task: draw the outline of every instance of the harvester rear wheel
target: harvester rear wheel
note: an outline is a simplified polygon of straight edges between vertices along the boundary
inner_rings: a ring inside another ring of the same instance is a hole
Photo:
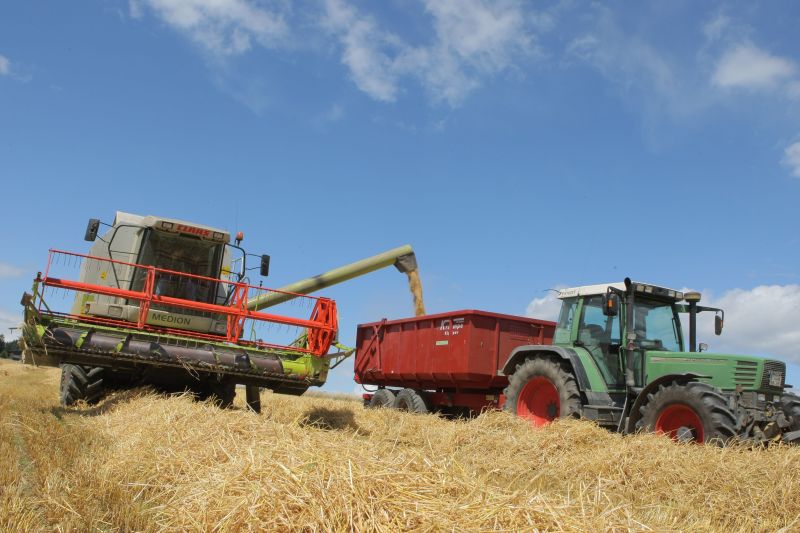
[[[784,414],[790,423],[787,431],[793,431],[800,430],[800,396],[790,393],[784,393],[781,398],[781,402]]]
[[[580,393],[573,375],[556,362],[546,358],[531,358],[516,366],[516,370],[509,378],[509,386],[505,389],[506,401],[504,409],[530,422],[533,426],[538,427],[549,423],[557,418],[576,417],[580,416],[582,408]]]
[[[78,365],[64,364],[61,368],[62,372],[60,386],[60,401],[62,406],[70,406],[81,400],[91,403],[96,403],[104,394],[103,378],[104,370],[102,367],[83,367]]]
[[[428,413],[429,411],[427,406],[422,396],[417,392],[412,389],[405,388],[398,393],[393,403],[394,408],[415,413]]]
[[[640,409],[642,417],[637,424],[637,428],[667,435],[677,441],[703,443],[707,442],[722,445],[736,436],[737,420],[719,390],[707,384],[698,382],[681,383],[674,381],[667,385],[660,385],[656,391],[648,394],[647,401]]]
[[[395,401],[395,394],[391,390],[383,388],[376,391],[372,396],[368,405],[369,408],[393,408]]]

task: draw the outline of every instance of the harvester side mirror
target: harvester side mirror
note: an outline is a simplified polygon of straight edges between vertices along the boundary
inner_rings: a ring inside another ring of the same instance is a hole
[[[604,300],[603,309],[603,314],[606,316],[617,316],[619,312],[619,298],[616,294],[612,293],[606,293]]]
[[[260,271],[260,275],[265,277],[269,275],[270,256],[265,254],[261,256]]]
[[[719,315],[715,315],[715,334],[719,336],[722,332],[723,328],[723,320],[721,316]]]
[[[87,241],[94,241],[96,238],[99,230],[100,224],[100,219],[89,219],[86,230],[84,239]]]

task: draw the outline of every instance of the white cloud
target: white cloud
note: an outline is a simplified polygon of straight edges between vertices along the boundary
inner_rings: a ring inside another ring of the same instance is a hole
[[[376,100],[390,102],[396,100],[397,90],[397,74],[394,67],[394,61],[390,56],[392,49],[402,48],[397,38],[380,30],[372,17],[362,15],[353,7],[340,0],[325,0],[325,14],[322,22],[324,27],[339,37],[343,50],[342,61],[349,69],[354,82],[358,88]]]
[[[1,54],[0,55],[0,75],[6,75],[10,74],[10,62],[7,57]]]
[[[23,274],[24,272],[23,270],[17,267],[0,262],[0,279],[5,278],[12,278],[17,277]]]
[[[746,354],[768,357],[777,357],[790,362],[800,363],[800,329],[796,324],[800,311],[800,284],[784,285],[764,285],[749,289],[735,289],[727,291],[718,298],[706,290],[701,305],[722,308],[725,312],[725,321],[722,336],[714,336],[713,313],[707,312],[698,314],[698,342],[708,343],[710,351]],[[528,306],[526,315],[537,318],[556,320],[560,304],[554,292],[543,297],[533,299]],[[684,331],[688,338],[688,327],[684,324]]]
[[[736,353],[778,357],[796,363],[800,363],[800,328],[797,328],[796,319],[800,312],[800,285],[764,285],[749,289],[734,289],[726,292],[717,298],[709,294],[701,304],[722,308],[725,312],[725,322],[722,336],[716,337],[713,333],[713,316],[709,313],[700,313],[698,323],[698,341],[708,342],[711,351]]]
[[[550,290],[545,297],[539,298],[534,298],[528,305],[526,311],[526,316],[546,320],[556,321],[561,305],[561,300],[558,299],[556,293]]]
[[[740,44],[729,50],[721,57],[712,76],[712,83],[717,86],[725,88],[736,88],[757,89],[772,88],[789,79],[797,72],[797,67],[791,60],[770,54],[750,43]]]
[[[800,142],[796,142],[785,149],[785,153],[783,163],[790,168],[793,176],[800,178]]]
[[[146,4],[166,23],[186,35],[193,41],[215,55],[224,56],[240,54],[251,49],[253,40],[266,47],[274,47],[288,36],[288,28],[278,7],[273,11],[253,4],[245,0],[132,0],[129,4],[132,16],[137,17],[142,15],[142,5]]]
[[[703,26],[703,33],[708,41],[714,41],[719,40],[730,25],[731,22],[729,17],[721,13],[718,13]]]
[[[343,0],[326,0],[326,10],[322,25],[339,37],[343,50],[342,61],[349,69],[354,82],[359,88],[376,100],[390,102],[395,101],[398,95],[400,82],[407,78],[417,78],[435,101],[443,101],[453,106],[460,104],[467,95],[479,85],[482,78],[496,74],[511,67],[518,56],[529,55],[534,51],[532,35],[527,30],[521,6],[516,0],[489,3],[482,0],[425,0],[425,11],[431,16],[435,37],[431,44],[420,46],[412,46],[397,36],[379,27],[374,18],[361,13]]]

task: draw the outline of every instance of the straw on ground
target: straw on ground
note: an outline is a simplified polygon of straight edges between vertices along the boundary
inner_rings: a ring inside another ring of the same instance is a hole
[[[588,422],[567,420],[537,431],[505,413],[489,413],[470,421],[447,421],[434,416],[365,410],[356,402],[318,396],[297,398],[263,393],[263,415],[248,413],[239,397],[235,409],[223,410],[183,397],[167,397],[144,391],[117,393],[96,406],[63,409],[57,404],[58,371],[4,362],[0,365],[0,500],[0,530],[72,530],[137,531],[238,530],[384,531],[497,530],[657,530],[789,531],[800,528],[800,448],[777,446],[766,449],[681,445],[653,435],[626,437],[605,431]]]

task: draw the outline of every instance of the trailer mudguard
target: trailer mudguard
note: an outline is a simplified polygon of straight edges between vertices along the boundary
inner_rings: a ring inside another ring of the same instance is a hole
[[[504,375],[509,376],[516,370],[516,366],[524,361],[530,355],[537,354],[542,354],[553,355],[562,360],[568,361],[571,365],[575,375],[580,392],[591,391],[588,376],[581,360],[577,353],[572,349],[560,346],[546,345],[524,345],[516,348],[512,351],[508,359],[501,370]]]
[[[661,376],[650,383],[638,394],[629,412],[628,421],[627,425],[625,429],[625,433],[631,433],[635,432],[637,423],[642,417],[640,409],[647,400],[648,395],[658,388],[661,385],[673,381],[677,381],[681,384],[710,377],[693,373],[684,373],[680,374],[670,374]]]

